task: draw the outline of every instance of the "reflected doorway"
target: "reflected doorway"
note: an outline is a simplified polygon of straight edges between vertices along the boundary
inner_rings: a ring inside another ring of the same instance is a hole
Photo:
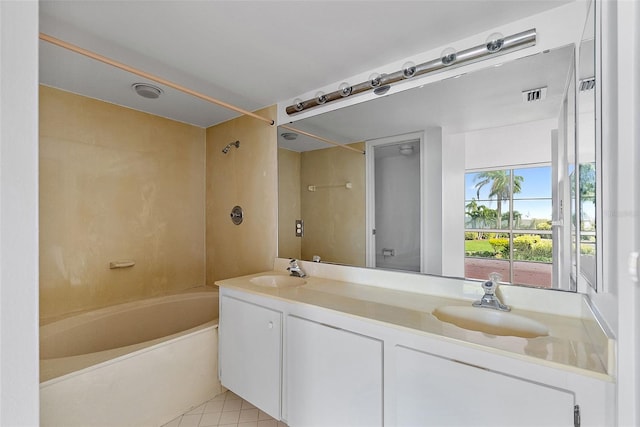
[[[366,150],[367,164],[367,267],[421,272],[421,238],[422,232],[421,215],[422,209],[421,134],[413,134],[376,140],[367,142]]]

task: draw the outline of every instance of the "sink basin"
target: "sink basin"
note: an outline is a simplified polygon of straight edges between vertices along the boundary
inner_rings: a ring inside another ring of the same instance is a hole
[[[306,280],[302,278],[298,277],[281,275],[265,275],[261,276],[255,277],[249,280],[252,283],[259,286],[273,288],[282,288],[300,286],[306,284]]]
[[[459,327],[470,330],[477,331],[500,336],[513,336],[525,338],[532,338],[548,335],[548,328],[541,323],[523,316],[508,312],[504,312],[496,310],[469,306],[445,306],[435,309],[432,314],[441,321],[453,324]]]

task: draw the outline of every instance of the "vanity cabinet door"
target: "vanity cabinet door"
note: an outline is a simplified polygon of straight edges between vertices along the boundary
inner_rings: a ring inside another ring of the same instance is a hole
[[[276,419],[280,419],[281,385],[282,313],[271,309],[223,295],[220,304],[219,333],[219,369],[221,384]]]
[[[395,365],[397,377],[396,392],[396,426],[530,426],[534,427],[553,426],[574,426],[574,394],[568,391],[550,387],[404,347],[398,346],[395,350]]]
[[[383,422],[383,342],[379,340],[341,329],[293,316],[287,316],[286,360],[288,424],[292,426],[381,426]]]

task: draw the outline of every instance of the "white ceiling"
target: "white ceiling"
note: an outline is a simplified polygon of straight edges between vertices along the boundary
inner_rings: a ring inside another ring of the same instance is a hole
[[[536,13],[566,4],[572,0],[442,0],[408,1],[76,1],[40,0],[40,31],[248,110],[253,110],[291,99],[300,94],[376,67],[411,56]],[[238,115],[168,88],[160,99],[150,100],[138,97],[129,86],[143,79],[40,41],[40,83],[207,128]]]

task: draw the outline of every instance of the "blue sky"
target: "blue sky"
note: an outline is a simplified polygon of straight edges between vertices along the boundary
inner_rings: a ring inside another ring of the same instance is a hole
[[[544,167],[526,168],[514,169],[515,176],[522,176],[521,191],[514,196],[514,209],[521,213],[523,219],[551,219],[552,210],[551,194],[552,190],[551,181],[551,166]],[[465,174],[465,200],[468,201],[473,198],[477,198],[476,180],[475,179],[479,172]],[[495,209],[497,204],[495,200],[489,200],[488,193],[489,195],[490,183],[481,189],[480,194],[480,204],[484,204],[490,208]],[[503,213],[508,211],[508,203],[504,202],[502,209]],[[532,200],[530,199],[546,198],[549,200]]]

